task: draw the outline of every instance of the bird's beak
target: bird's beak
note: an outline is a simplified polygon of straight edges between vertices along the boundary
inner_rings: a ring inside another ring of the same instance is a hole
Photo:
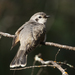
[[[45,15],[44,18],[50,18],[50,15]]]

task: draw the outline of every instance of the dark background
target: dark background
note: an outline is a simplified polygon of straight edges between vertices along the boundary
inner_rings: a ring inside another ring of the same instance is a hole
[[[31,16],[35,13],[41,11],[42,11],[52,16],[49,18],[46,25],[47,25],[47,41],[48,41],[56,43],[68,45],[73,46],[75,46],[75,0],[0,0],[0,31],[6,32],[12,34],[14,34],[17,29],[23,24],[27,21],[28,21]],[[14,71],[10,71],[10,66],[9,68],[10,63],[15,55],[18,49],[19,45],[19,44],[16,46],[10,51],[10,50],[12,43],[12,38],[1,37],[3,38],[1,39],[0,40],[0,75],[27,75],[31,75],[31,73],[32,69],[27,69],[19,71],[15,71],[15,73],[16,74],[12,74],[14,73]],[[39,53],[41,53],[44,60],[55,60],[55,56],[59,48],[57,48],[49,46],[42,46],[35,49],[35,50],[30,53],[29,53],[27,66],[33,65],[34,57],[36,55]],[[72,65],[75,66],[75,51],[72,51],[64,49],[60,49],[60,51],[57,57],[57,61],[68,61],[66,62]],[[50,68],[48,67],[46,68],[42,68],[44,69],[41,75],[61,75],[61,73],[58,69],[54,68]],[[75,69],[69,68],[71,67],[63,66],[62,64],[62,66],[69,74],[70,75],[75,75]],[[35,68],[34,73],[34,75],[37,75],[37,73],[39,70],[39,68]],[[38,62],[37,64],[39,64]]]

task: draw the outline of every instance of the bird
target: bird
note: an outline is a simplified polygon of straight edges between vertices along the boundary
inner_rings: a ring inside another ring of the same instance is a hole
[[[19,42],[20,42],[20,46],[15,57],[14,58],[11,62],[10,64],[10,68],[21,67],[25,67],[27,63],[27,59],[28,53],[32,51],[33,50],[43,42],[45,42],[46,38],[46,27],[45,23],[47,22],[47,18],[51,17],[50,16],[43,12],[38,12],[31,16],[32,17],[28,20],[30,21],[25,22],[15,33],[15,37],[13,38],[12,47],[10,48],[12,48]]]

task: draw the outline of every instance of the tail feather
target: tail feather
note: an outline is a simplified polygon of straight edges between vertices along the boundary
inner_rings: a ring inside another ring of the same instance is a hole
[[[25,51],[23,50],[19,50],[16,56],[15,57],[12,61],[10,65],[10,68],[19,67],[19,66],[24,67],[26,66],[27,60],[27,55],[25,55]]]
[[[21,63],[21,67],[25,67],[27,63],[27,55],[23,55]]]

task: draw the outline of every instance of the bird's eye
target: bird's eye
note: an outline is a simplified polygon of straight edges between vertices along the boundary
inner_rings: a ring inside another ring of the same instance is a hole
[[[42,18],[40,15],[39,18]]]

